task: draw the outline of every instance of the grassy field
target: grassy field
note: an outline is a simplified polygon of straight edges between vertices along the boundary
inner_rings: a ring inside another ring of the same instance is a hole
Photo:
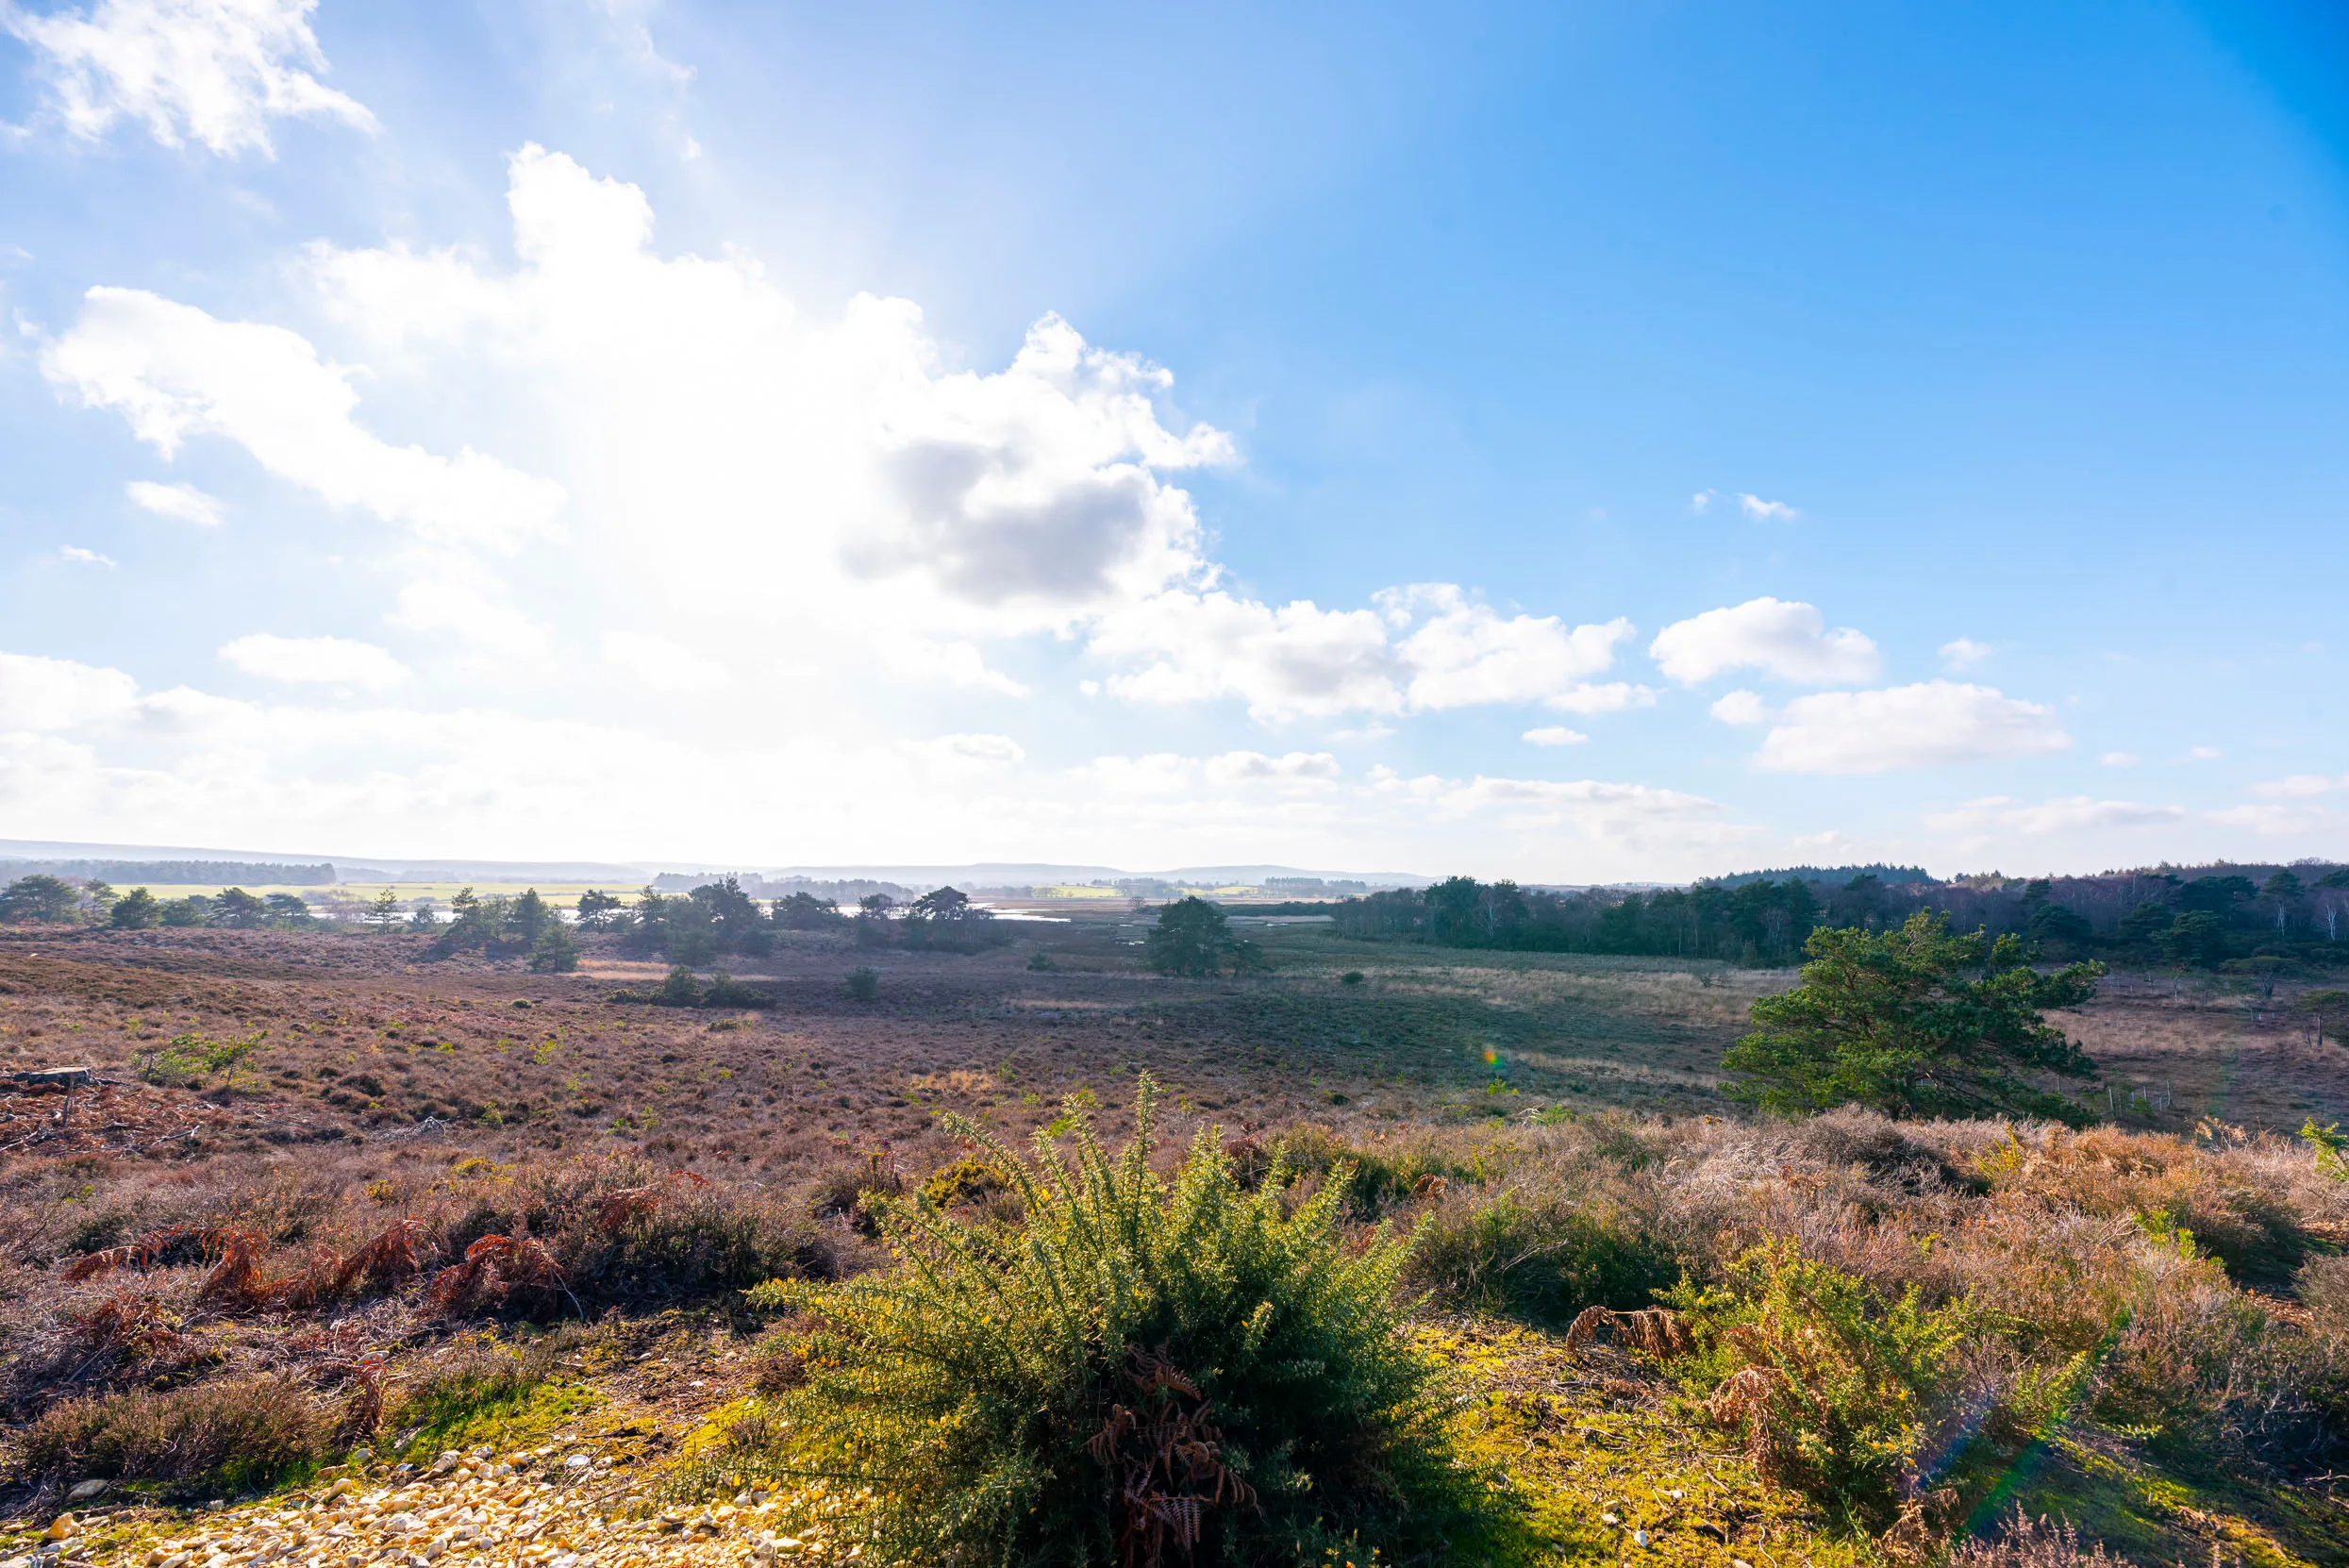
[[[740,1293],[764,1276],[855,1277],[886,1262],[858,1194],[914,1190],[966,1157],[947,1111],[1012,1139],[1066,1126],[1071,1096],[1120,1138],[1141,1073],[1165,1086],[1169,1151],[1210,1126],[1246,1160],[1278,1150],[1318,1181],[1349,1157],[1367,1174],[1347,1223],[1424,1223],[1416,1341],[1456,1378],[1450,1438],[1491,1492],[1484,1560],[1763,1563],[1921,1561],[1879,1525],[1857,1531],[1690,1402],[1687,1373],[1563,1336],[1582,1306],[1640,1307],[1676,1276],[1719,1282],[1741,1249],[1782,1236],[1887,1293],[1990,1302],[2018,1324],[1967,1376],[2009,1389],[2023,1365],[2076,1356],[2074,1403],[2019,1435],[1959,1439],[1941,1475],[1969,1511],[1932,1526],[1935,1543],[1988,1532],[2013,1504],[2066,1515],[2136,1562],[2349,1563],[2349,1526],[2322,1415],[2246,1414],[2280,1376],[2307,1385],[2337,1309],[2307,1271],[2349,1244],[2349,1193],[2289,1137],[2306,1118],[2349,1119],[2349,1056],[2271,999],[2124,977],[2066,1024],[2107,1067],[2112,1129],[2077,1138],[2038,1127],[1757,1125],[1723,1095],[1718,1064],[1754,1001],[1793,976],[1711,964],[1349,944],[1316,921],[1241,920],[1271,967],[1243,980],[1170,980],[1138,963],[1146,915],[1106,907],[969,957],[858,950],[844,937],[801,934],[735,973],[773,993],[772,1009],[689,1010],[614,1001],[666,971],[592,945],[578,974],[541,976],[469,955],[433,961],[425,937],[219,931],[0,932],[0,1069],[91,1065],[104,1081],[75,1100],[31,1091],[0,1096],[0,1505],[41,1526],[84,1474],[115,1476],[86,1550],[130,1559],[213,1494],[278,1510],[362,1440],[379,1456],[583,1443],[656,1476],[732,1439],[775,1332]],[[274,1469],[99,1458],[58,1434],[115,1398],[179,1410],[207,1388],[312,1413]],[[561,1268],[561,1293],[476,1301],[430,1284],[491,1233],[535,1237]],[[172,1242],[134,1272],[75,1276],[81,1259],[148,1236],[254,1236],[245,1295],[225,1294],[196,1242]],[[413,1268],[365,1251],[412,1221]],[[201,1046],[246,1042],[242,1059],[205,1068]],[[842,985],[860,964],[879,971],[870,1002]],[[331,1260],[376,1259],[330,1290]],[[2060,1302],[2106,1302],[2094,1324]]]

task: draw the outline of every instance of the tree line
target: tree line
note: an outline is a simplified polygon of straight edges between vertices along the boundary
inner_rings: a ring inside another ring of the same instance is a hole
[[[1710,959],[1758,966],[1792,963],[1815,929],[1891,930],[1920,912],[1941,916],[1957,928],[2021,939],[2047,959],[2250,974],[2349,964],[2349,867],[2313,865],[2272,868],[2167,868],[2066,878],[1975,877],[1891,882],[1870,871],[1838,881],[1793,876],[1775,880],[1732,878],[1651,892],[1601,889],[1563,892],[1456,876],[1422,890],[1398,889],[1340,901],[1331,910],[1339,934],[1359,940],[1416,941],[1453,946]]]
[[[17,878],[0,890],[0,924],[100,925],[118,929],[216,926],[243,929],[309,929],[320,924],[304,898],[292,893],[256,894],[233,885],[213,895],[195,894],[159,901],[143,885],[121,893],[104,880],[92,880],[76,885],[50,874],[35,874]]]

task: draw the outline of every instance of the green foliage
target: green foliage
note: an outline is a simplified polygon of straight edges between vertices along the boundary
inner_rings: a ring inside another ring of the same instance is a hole
[[[1646,1306],[1680,1274],[1680,1260],[1666,1243],[1625,1217],[1547,1190],[1475,1196],[1438,1208],[1426,1224],[1412,1262],[1411,1276],[1458,1305],[1562,1327],[1588,1306],[1629,1310]]]
[[[859,965],[849,972],[843,982],[845,992],[852,999],[861,1002],[869,1002],[876,999],[879,990],[879,973],[868,965]]]
[[[941,887],[907,905],[899,928],[906,945],[918,949],[968,952],[1010,942],[1013,936],[989,910],[972,905],[966,894],[950,886]]]
[[[211,1073],[223,1076],[224,1086],[232,1088],[242,1064],[262,1048],[268,1031],[258,1030],[247,1036],[215,1039],[192,1031],[175,1036],[166,1044],[140,1054],[135,1070],[143,1080],[166,1087],[191,1087]]]
[[[735,979],[723,969],[714,971],[706,986],[696,978],[690,967],[680,963],[672,967],[660,987],[650,991],[621,990],[610,993],[609,1001],[682,1008],[717,1009],[767,1009],[776,1005],[773,993]]]
[[[163,903],[158,909],[160,924],[167,927],[200,927],[208,924],[212,902],[201,895],[191,895]]]
[[[2225,925],[2220,914],[2207,910],[2189,910],[2175,915],[2168,928],[2156,935],[2155,942],[2166,962],[2184,966],[2214,968],[2226,957]]]
[[[870,1488],[875,1506],[860,1522],[868,1560],[1041,1563],[1158,1560],[1170,1545],[1192,1553],[1180,1520],[1196,1521],[1207,1561],[1295,1563],[1341,1540],[1350,1555],[1379,1545],[1390,1556],[1441,1540],[1458,1489],[1431,1395],[1432,1366],[1403,1341],[1393,1289],[1410,1244],[1380,1230],[1351,1245],[1338,1224],[1339,1182],[1298,1203],[1283,1172],[1249,1193],[1240,1186],[1211,1132],[1202,1132],[1171,1184],[1150,1169],[1155,1087],[1143,1080],[1133,1143],[1112,1157],[1073,1101],[1074,1150],[1039,1137],[1031,1161],[1020,1159],[974,1124],[949,1119],[1026,1210],[1024,1231],[962,1221],[914,1196],[868,1200],[900,1264],[893,1272],[832,1287],[772,1284],[752,1293],[758,1305],[804,1313],[797,1351],[805,1375],[711,1481],[737,1485],[737,1476],[824,1475]]]
[[[577,923],[581,929],[601,931],[613,928],[616,917],[626,909],[625,901],[616,895],[594,889],[589,889],[580,894],[575,905]]]
[[[0,923],[75,923],[80,917],[80,898],[74,887],[57,876],[38,874],[17,878],[0,890]]]
[[[117,900],[109,913],[109,924],[116,929],[145,929],[156,926],[161,918],[161,905],[145,887],[137,887]]]
[[[1750,1456],[1768,1479],[1798,1488],[1852,1522],[1880,1527],[1888,1521],[1925,1434],[1925,1421],[1940,1392],[1952,1380],[1975,1314],[1962,1302],[1926,1310],[1914,1287],[1891,1300],[1851,1273],[1804,1258],[1795,1243],[1779,1239],[1749,1250],[1726,1265],[1727,1286],[1704,1289],[1686,1281],[1662,1295],[1694,1331],[1698,1348],[1674,1365],[1691,1391],[1707,1396],[1713,1419],[1741,1430]]]
[[[209,924],[242,929],[260,928],[269,923],[272,911],[263,898],[237,887],[227,887],[212,898]]]
[[[2092,997],[2103,965],[2077,962],[2048,976],[2032,969],[2015,937],[1950,936],[1945,918],[1920,911],[1896,929],[1878,934],[1857,928],[1822,928],[1811,933],[1800,987],[1753,1003],[1754,1030],[1724,1056],[1724,1068],[1743,1077],[1730,1092],[1771,1110],[1807,1114],[1855,1102],[1906,1117],[2021,1112],[2080,1123],[2086,1115],[2070,1101],[2022,1081],[2024,1071],[2090,1077],[2095,1069],[2084,1053],[2041,1015],[2044,1009],[2075,1006]]]
[[[535,973],[569,973],[576,970],[580,956],[579,945],[565,924],[558,919],[550,919],[545,925],[532,949],[528,967]]]
[[[1163,975],[1208,977],[1217,975],[1228,963],[1235,976],[1247,969],[1263,967],[1258,945],[1233,935],[1227,917],[1220,907],[1194,894],[1160,907],[1157,924],[1147,935],[1145,952],[1152,968]]]
[[[2311,1115],[2305,1122],[2298,1135],[2310,1146],[2318,1171],[2336,1180],[2349,1181],[2349,1135],[2342,1132],[2338,1122],[2321,1126]]]
[[[1031,956],[1025,967],[1031,972],[1051,972],[1058,967],[1048,952],[1039,947]]]
[[[403,921],[402,903],[395,889],[386,887],[369,903],[365,922],[379,933],[388,934],[396,929]]]

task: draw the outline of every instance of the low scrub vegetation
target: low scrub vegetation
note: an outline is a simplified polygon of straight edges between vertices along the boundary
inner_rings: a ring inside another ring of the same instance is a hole
[[[879,1199],[877,1215],[897,1266],[840,1286],[777,1283],[753,1293],[758,1305],[799,1314],[792,1347],[803,1376],[776,1395],[772,1416],[725,1457],[725,1477],[825,1476],[869,1489],[875,1504],[862,1525],[875,1560],[1291,1562],[1321,1557],[1324,1546],[1394,1557],[1440,1541],[1459,1502],[1432,1393],[1437,1368],[1402,1341],[1396,1286],[1410,1243],[1377,1226],[1350,1240],[1340,1219],[1346,1167],[1304,1197],[1277,1159],[1250,1192],[1211,1137],[1195,1141],[1170,1180],[1152,1170],[1152,1088],[1145,1079],[1135,1109],[1136,1137],[1112,1156],[1076,1105],[1070,1149],[1041,1137],[1027,1160],[966,1124],[984,1167],[1019,1198],[1024,1224],[958,1216],[920,1195]]]

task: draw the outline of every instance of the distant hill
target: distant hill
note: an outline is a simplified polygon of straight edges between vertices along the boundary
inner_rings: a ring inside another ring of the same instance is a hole
[[[0,859],[0,880],[37,875],[103,881],[124,888],[150,884],[165,886],[228,885],[329,886],[340,880],[336,867],[330,862],[308,864],[231,860],[139,860],[81,858],[37,859]]]
[[[1750,872],[1701,879],[1697,885],[1733,888],[1758,881],[1777,882],[1791,879],[1841,886],[1858,876],[1872,876],[1884,885],[1928,883],[1937,880],[1924,868],[1875,863],[1835,867],[1802,866]]]

